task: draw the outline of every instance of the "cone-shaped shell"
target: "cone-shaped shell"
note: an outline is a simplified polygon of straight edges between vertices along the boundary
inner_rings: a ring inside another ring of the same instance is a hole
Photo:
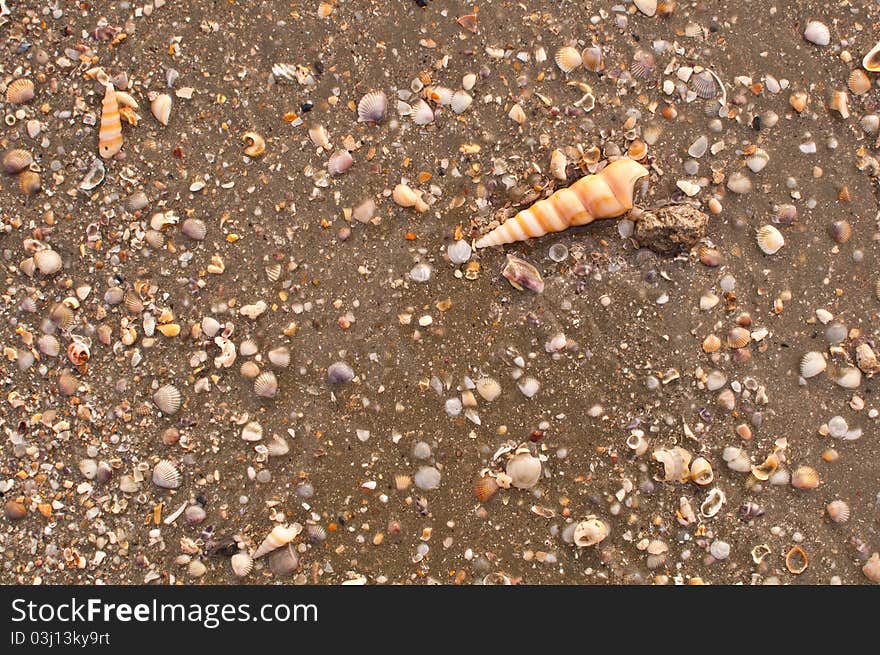
[[[161,387],[154,393],[152,398],[155,405],[164,413],[168,415],[172,415],[178,411],[181,405],[181,393],[174,385],[168,384]]]
[[[99,132],[99,155],[104,159],[109,159],[118,153],[123,144],[122,130],[118,104],[115,90],[112,84],[106,85],[104,98],[102,104],[101,122]]]
[[[298,535],[300,534],[303,528],[298,522],[288,526],[279,525],[274,527],[253,555],[253,559],[257,559],[276,549],[288,544]]]
[[[172,104],[172,99],[170,95],[166,94],[160,94],[155,97],[151,104],[151,111],[156,119],[164,126],[167,126],[169,121]]]
[[[361,98],[358,105],[357,112],[359,122],[363,122],[378,123],[383,119],[387,110],[387,99],[386,94],[382,91],[371,91]]]
[[[179,487],[181,483],[181,474],[177,467],[172,461],[162,459],[158,462],[153,469],[152,478],[153,483],[160,488],[171,489],[175,489]]]
[[[871,72],[880,72],[880,41],[863,57],[862,64],[865,69]]]
[[[482,248],[509,243],[564,230],[571,226],[585,225],[596,219],[616,217],[633,208],[634,186],[637,180],[648,174],[648,169],[631,159],[619,159],[604,168],[599,174],[585,176],[569,187],[558,190],[548,198],[540,201],[506,221],[501,226],[476,241],[476,248]]]
[[[230,561],[233,572],[237,578],[244,578],[253,570],[253,559],[246,553],[240,552],[233,555]]]
[[[558,67],[565,73],[570,73],[582,65],[582,58],[578,50],[570,46],[565,46],[557,51],[553,57]]]
[[[11,104],[23,104],[28,102],[35,97],[34,84],[30,79],[22,78],[10,82],[6,91],[6,101]]]
[[[595,546],[602,541],[608,536],[609,530],[607,524],[594,516],[590,516],[576,525],[573,534],[573,540],[576,546],[580,548]]]

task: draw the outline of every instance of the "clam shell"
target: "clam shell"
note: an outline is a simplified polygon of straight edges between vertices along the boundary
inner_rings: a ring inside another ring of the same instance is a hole
[[[270,371],[265,371],[258,376],[254,382],[254,393],[258,396],[265,398],[274,398],[277,393],[278,387],[278,383],[275,374]]]
[[[359,122],[364,122],[379,123],[384,117],[387,110],[387,99],[386,94],[382,91],[371,91],[362,97],[358,104],[357,111]]]
[[[35,195],[41,188],[41,182],[39,174],[33,171],[25,170],[18,175],[18,185],[21,192],[26,195]]]
[[[771,225],[765,225],[757,229],[756,240],[759,247],[764,254],[772,255],[778,252],[783,246],[785,242],[783,237],[777,228]]]
[[[61,345],[58,339],[53,335],[42,335],[37,341],[37,347],[42,354],[52,357],[55,357],[59,355],[61,351]]]
[[[818,46],[827,46],[830,42],[830,32],[828,26],[819,21],[813,20],[807,23],[803,35],[806,40]]]
[[[849,506],[845,501],[839,500],[833,500],[825,507],[830,519],[836,523],[844,523],[848,521],[851,515],[851,511]]]
[[[561,71],[567,74],[573,71],[582,65],[583,61],[580,52],[572,46],[566,46],[559,49],[554,56],[554,61]]]
[[[205,239],[207,232],[207,226],[203,220],[196,218],[186,218],[181,225],[181,232],[186,236],[197,241],[201,241]]]
[[[594,45],[584,49],[581,53],[582,65],[588,70],[592,72],[598,72],[604,69],[604,62],[602,50],[599,46]]]
[[[272,365],[281,368],[286,368],[289,366],[291,359],[291,355],[289,349],[285,346],[280,346],[270,350],[267,354],[268,359]]]
[[[6,90],[6,102],[12,104],[23,104],[28,102],[35,97],[35,89],[33,81],[25,78],[21,78],[10,82]]]
[[[42,249],[33,254],[33,260],[34,264],[39,272],[44,275],[53,275],[59,272],[63,265],[62,257],[55,251],[51,249]]]
[[[578,523],[575,528],[573,534],[573,540],[576,546],[580,548],[595,546],[606,538],[610,532],[607,524],[594,516],[590,516]]]
[[[862,64],[865,69],[871,72],[880,72],[880,41],[863,57]]]
[[[129,290],[124,293],[123,302],[124,306],[131,314],[139,314],[144,311],[144,302],[134,290]]]
[[[236,577],[243,578],[247,576],[253,569],[253,559],[246,553],[240,552],[233,555],[230,559],[231,568]]]
[[[809,351],[801,358],[800,365],[800,373],[803,378],[808,379],[816,376],[822,373],[827,368],[827,362],[821,352],[813,351]]]
[[[351,154],[346,150],[340,150],[331,155],[327,163],[327,166],[329,174],[335,176],[340,175],[347,171],[353,164],[354,160]]]
[[[158,487],[166,489],[177,489],[181,484],[181,474],[176,465],[169,460],[162,459],[154,466],[152,474],[152,481]]]
[[[412,116],[413,122],[418,125],[425,125],[434,121],[434,112],[428,104],[428,103],[421,99],[420,99],[413,105]]]
[[[269,558],[269,568],[276,576],[285,576],[291,574],[298,568],[299,562],[299,558],[295,550],[292,545],[288,544],[287,546],[272,553]]]
[[[146,232],[144,239],[153,249],[161,249],[165,244],[166,240],[164,234],[160,231],[150,229]]]
[[[331,143],[329,137],[329,133],[323,125],[316,125],[308,129],[309,138],[315,146],[328,150],[331,148]]]
[[[692,75],[689,81],[690,88],[699,98],[710,99],[715,98],[718,92],[718,87],[714,77],[708,70],[702,70]]]
[[[458,90],[453,94],[450,105],[454,113],[461,114],[469,108],[473,101],[472,95],[463,90]]]
[[[155,118],[159,122],[164,126],[167,126],[169,122],[172,105],[172,99],[170,95],[166,94],[158,94],[151,103],[151,111]]]
[[[345,361],[337,361],[330,365],[327,370],[327,379],[330,384],[339,384],[348,382],[354,378],[354,371]]]
[[[246,339],[240,343],[239,348],[239,354],[244,357],[251,357],[259,352],[259,347],[257,343],[252,339]]]
[[[632,63],[630,67],[630,71],[636,78],[646,79],[650,78],[654,73],[656,66],[656,61],[654,55],[650,52],[639,48],[634,54]]]
[[[444,86],[432,86],[425,88],[425,95],[426,99],[440,105],[447,106],[451,104],[453,95],[452,89]]]
[[[866,73],[861,69],[854,69],[847,78],[847,86],[854,95],[860,96],[870,91],[872,84],[870,79]]]
[[[32,156],[28,151],[21,149],[14,149],[6,152],[3,157],[2,163],[4,172],[11,175],[17,174],[28,168],[34,161]]]
[[[861,569],[863,573],[869,581],[876,583],[880,583],[880,555],[875,551]]]
[[[792,486],[798,489],[809,490],[817,488],[820,482],[820,478],[818,472],[810,466],[800,466],[792,473],[791,482]]]
[[[633,0],[633,3],[638,10],[640,12],[646,16],[653,17],[657,11],[658,0]]]
[[[76,392],[79,385],[77,378],[68,372],[63,372],[58,379],[58,389],[61,394],[65,396],[73,395]]]
[[[411,476],[404,474],[395,474],[394,479],[395,489],[399,491],[404,491],[410,488],[412,484],[412,480]]]
[[[856,389],[861,385],[862,373],[858,368],[846,366],[841,368],[835,381],[838,386],[848,389]]]
[[[306,529],[307,536],[310,543],[315,544],[324,542],[327,537],[327,531],[322,525],[309,525]]]
[[[298,535],[302,532],[302,527],[298,522],[288,526],[279,525],[274,527],[253,555],[253,559],[257,559],[276,549],[288,544]]]
[[[181,394],[178,388],[170,384],[166,384],[156,390],[152,397],[154,404],[164,413],[168,415],[173,415],[179,410],[182,400]]]
[[[244,441],[253,442],[259,441],[263,438],[264,431],[260,423],[254,421],[250,421],[242,428],[241,437]]]
[[[508,255],[501,273],[504,278],[516,289],[521,291],[526,289],[535,293],[542,293],[545,287],[545,283],[541,274],[536,267],[527,261],[514,255]]]
[[[515,488],[524,489],[529,489],[533,487],[537,484],[541,477],[542,467],[540,459],[527,452],[517,454],[507,463],[506,470],[507,475],[512,479],[511,483]]]
[[[487,503],[497,494],[499,487],[495,479],[490,476],[487,475],[479,477],[474,484],[474,491],[477,498],[481,503]]]
[[[270,457],[280,457],[288,454],[290,451],[289,445],[285,439],[279,435],[273,435],[266,445],[267,453]]]
[[[696,457],[690,467],[690,474],[691,480],[697,484],[702,486],[710,484],[714,479],[714,474],[710,463],[704,457]]]

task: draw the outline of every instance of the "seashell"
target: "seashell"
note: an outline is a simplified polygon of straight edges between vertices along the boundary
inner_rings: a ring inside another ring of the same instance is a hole
[[[740,506],[739,511],[740,517],[744,520],[749,520],[753,518],[757,518],[765,514],[765,510],[759,505],[753,502],[747,502]]]
[[[175,464],[169,460],[162,459],[154,466],[152,474],[152,481],[158,487],[166,489],[175,489],[179,487],[182,481],[180,472]]]
[[[477,17],[476,13],[461,15],[456,21],[461,27],[468,30],[473,33],[477,33]]]
[[[880,554],[874,552],[862,568],[862,571],[868,580],[874,583],[880,583]]]
[[[833,222],[829,227],[829,233],[831,237],[836,243],[841,244],[846,243],[851,237],[852,231],[850,223],[845,220],[839,220]]]
[[[855,389],[860,386],[862,378],[862,374],[859,368],[847,366],[840,369],[838,376],[835,380],[836,384],[843,388],[850,389]]]
[[[6,90],[6,102],[12,104],[24,104],[32,100],[35,96],[35,88],[32,80],[24,78],[20,78],[9,83]]]
[[[267,357],[271,364],[280,368],[286,368],[289,366],[291,359],[290,350],[285,346],[282,346],[269,350]]]
[[[254,381],[254,391],[256,395],[265,398],[274,398],[277,393],[278,387],[276,376],[271,371],[267,371],[260,374]]]
[[[244,339],[239,346],[239,354],[245,357],[249,357],[254,355],[259,352],[259,346],[254,340],[250,339]]]
[[[230,557],[230,562],[234,575],[239,578],[244,578],[253,570],[253,560],[250,555],[244,552],[239,552]]]
[[[608,165],[598,174],[585,176],[569,187],[558,190],[549,197],[534,204],[530,208],[520,212],[486,235],[476,241],[476,249],[505,244],[564,230],[572,226],[586,225],[596,219],[616,217],[632,209],[634,188],[636,181],[649,173],[642,165],[630,159],[619,159]]]
[[[280,277],[282,272],[282,268],[281,264],[275,264],[268,266],[264,269],[267,277],[270,282],[277,282]]]
[[[819,21],[813,20],[807,23],[803,35],[806,40],[818,46],[827,46],[830,42],[830,32],[828,26]]]
[[[329,137],[329,134],[323,125],[316,125],[308,130],[309,138],[315,146],[328,150],[332,147]]]
[[[257,421],[250,421],[242,428],[241,437],[244,441],[252,442],[256,442],[262,439],[264,432],[262,426]]]
[[[826,507],[827,512],[832,521],[836,523],[844,523],[848,521],[851,515],[851,511],[848,504],[844,501],[840,500],[832,500]]]
[[[90,360],[90,353],[89,346],[85,343],[81,341],[74,341],[67,347],[67,355],[70,362],[77,366],[83,366]]]
[[[801,358],[800,365],[800,373],[803,378],[808,379],[816,376],[823,372],[827,366],[827,362],[821,352],[813,351],[809,351]]]
[[[714,99],[718,93],[718,87],[714,77],[710,71],[705,69],[692,75],[689,81],[689,88],[699,97],[705,99]]]
[[[298,568],[299,560],[296,550],[289,543],[287,546],[272,553],[269,558],[269,568],[276,576],[285,576],[294,572]]]
[[[520,125],[524,124],[526,120],[526,116],[524,111],[522,107],[519,103],[515,103],[511,108],[508,113],[508,117],[515,122]]]
[[[154,403],[164,414],[171,415],[175,414],[180,408],[182,400],[180,391],[174,385],[166,384],[161,387],[153,394],[152,399]]]
[[[784,245],[784,238],[777,228],[771,225],[764,225],[758,229],[756,239],[759,247],[764,254],[772,255],[778,252]]]
[[[289,444],[284,438],[279,435],[273,435],[266,445],[267,453],[270,457],[279,457],[287,455],[290,451]]]
[[[460,114],[467,110],[473,102],[473,98],[470,94],[463,90],[458,90],[453,95],[450,104],[452,111],[456,114]]]
[[[732,328],[728,331],[727,342],[728,347],[735,349],[743,348],[749,344],[751,337],[750,331],[739,326]]]
[[[354,371],[348,364],[342,361],[337,361],[330,365],[327,370],[327,379],[330,384],[339,384],[351,381],[354,377]]]
[[[638,10],[640,12],[646,16],[653,17],[656,13],[658,4],[657,0],[633,0],[633,3]]]
[[[707,518],[711,518],[718,514],[726,500],[726,496],[722,490],[716,487],[710,490],[706,498],[700,506],[700,512],[703,517]]]
[[[143,301],[137,293],[133,290],[130,290],[124,293],[123,302],[124,306],[131,314],[141,314],[144,310],[144,305]]]
[[[736,171],[728,177],[727,188],[732,192],[740,195],[750,193],[753,188],[753,184],[749,177],[740,171]]]
[[[582,65],[583,61],[580,53],[574,47],[566,46],[559,49],[554,56],[554,61],[561,71],[566,74],[570,73]]]
[[[502,390],[500,385],[494,378],[488,377],[482,377],[476,381],[475,388],[478,394],[487,402],[492,402],[501,396]]]
[[[122,127],[116,93],[112,84],[106,84],[105,93],[102,103],[102,109],[99,133],[99,156],[105,160],[111,158],[118,153],[123,144]]]
[[[274,550],[288,544],[297,536],[302,532],[302,526],[298,523],[294,523],[288,526],[279,525],[274,527],[253,555],[253,559],[257,559]]]
[[[746,158],[745,162],[747,166],[752,172],[757,173],[763,170],[769,162],[769,155],[764,149],[758,148],[754,153]]]
[[[796,112],[801,113],[805,110],[809,100],[807,94],[799,90],[798,92],[792,93],[789,98],[789,104]]]
[[[328,172],[331,175],[335,176],[343,174],[345,172],[353,165],[354,161],[352,155],[346,150],[339,150],[330,157],[327,164]]]
[[[779,460],[776,454],[772,452],[765,460],[762,464],[751,467],[751,473],[757,479],[761,481],[767,481],[776,471],[779,465]]]
[[[554,178],[563,181],[565,181],[567,177],[566,173],[567,159],[564,153],[558,149],[554,149],[551,154],[550,165],[550,171]]]
[[[636,161],[641,161],[647,156],[648,150],[647,144],[641,139],[636,139],[630,143],[626,153],[629,158]]]
[[[477,480],[474,484],[474,491],[477,498],[481,503],[488,503],[497,493],[500,487],[492,476],[484,475],[477,479]]]
[[[689,476],[689,466],[691,462],[691,454],[683,448],[676,446],[671,449],[663,448],[653,451],[651,457],[652,461],[657,462],[661,465],[662,469],[655,474],[654,479],[661,482],[686,482]]]
[[[87,195],[104,182],[106,174],[106,169],[104,163],[100,158],[96,158],[92,162],[89,169],[86,174],[80,182],[77,188],[82,191]]]
[[[838,91],[840,90],[832,92],[829,102],[829,108],[839,113],[839,114],[843,119],[847,119],[850,115],[848,103],[848,94],[844,91]]]
[[[265,141],[261,135],[253,131],[249,131],[242,134],[242,139],[250,144],[243,149],[244,154],[250,157],[258,157],[265,153]]]
[[[537,293],[542,293],[545,287],[545,283],[541,274],[535,266],[523,259],[513,255],[507,255],[506,261],[501,273],[504,278],[517,290],[527,290]]]
[[[25,518],[27,514],[27,507],[22,503],[15,500],[8,500],[4,506],[4,515],[7,520],[11,522],[21,520]]]
[[[77,392],[79,384],[77,378],[68,372],[63,372],[58,379],[58,389],[61,394],[65,396],[70,396]]]
[[[425,88],[425,98],[439,105],[447,106],[451,104],[453,93],[452,89],[444,86],[430,86]]]
[[[359,122],[379,123],[384,117],[387,110],[387,99],[386,94],[382,91],[371,91],[362,97],[358,104],[357,111]]]
[[[418,213],[423,213],[429,209],[428,205],[422,200],[420,192],[414,190],[406,184],[397,184],[393,190],[392,197],[395,203],[402,207],[413,207]]]
[[[207,226],[203,220],[196,218],[186,218],[181,225],[181,232],[186,236],[197,241],[201,241],[205,239],[207,232]]]
[[[802,574],[809,567],[809,562],[807,554],[801,547],[796,545],[785,555],[785,565],[789,572],[796,575]]]
[[[41,182],[39,174],[33,171],[25,170],[18,175],[18,185],[21,192],[26,195],[35,195],[41,188]]]
[[[590,547],[598,544],[604,540],[609,535],[609,529],[607,524],[594,516],[589,516],[577,524],[573,533],[573,541],[578,548]]]
[[[540,459],[531,455],[529,452],[520,452],[507,462],[506,469],[506,473],[511,479],[511,485],[516,488],[521,489],[529,489],[535,486],[541,477],[542,467]]]
[[[648,79],[653,75],[656,67],[656,63],[654,55],[650,52],[639,48],[634,54],[632,63],[630,67],[630,71],[636,78]]]
[[[594,45],[584,49],[581,53],[581,57],[583,65],[586,69],[592,72],[598,72],[604,69],[604,61],[601,47]]]
[[[36,268],[42,275],[53,275],[59,272],[63,265],[63,261],[60,255],[54,250],[46,248],[38,251],[33,256],[33,261]]]
[[[854,69],[848,77],[847,82],[847,86],[854,95],[860,96],[870,91],[872,84],[870,79],[866,73],[861,69]]]
[[[434,112],[428,104],[428,103],[421,99],[420,99],[413,105],[412,112],[412,119],[415,124],[420,125],[425,125],[433,122],[435,117]]]
[[[144,240],[154,249],[161,249],[165,244],[165,235],[160,231],[150,229],[145,234]]]
[[[702,486],[710,484],[714,479],[714,474],[710,464],[704,457],[696,457],[690,467],[690,479],[697,484]]]
[[[327,531],[323,526],[317,525],[309,525],[306,529],[308,540],[312,545],[324,542],[327,538]]]
[[[630,449],[634,451],[635,455],[640,456],[646,452],[649,445],[647,440],[641,430],[633,430],[627,439],[626,444]]]
[[[61,345],[58,339],[53,335],[42,335],[37,341],[37,347],[42,354],[52,357],[57,357],[61,351]]]
[[[411,476],[404,474],[395,474],[394,479],[395,488],[399,491],[404,491],[410,488],[412,484],[412,480]]]
[[[880,72],[880,42],[878,42],[864,57],[862,61],[862,65],[867,71],[874,72]]]
[[[820,482],[820,478],[818,472],[810,466],[801,466],[794,471],[791,478],[791,485],[798,489],[809,490],[817,488]]]
[[[170,95],[166,94],[158,94],[151,103],[151,111],[158,122],[160,122],[163,126],[167,126],[170,118],[170,114],[172,106],[172,99]]]
[[[18,174],[29,167],[34,161],[32,156],[28,151],[21,149],[14,149],[6,152],[3,157],[2,163],[4,172],[10,175]]]
[[[679,500],[679,507],[676,511],[676,519],[680,525],[687,526],[696,523],[697,518],[692,506],[688,498],[682,495]]]

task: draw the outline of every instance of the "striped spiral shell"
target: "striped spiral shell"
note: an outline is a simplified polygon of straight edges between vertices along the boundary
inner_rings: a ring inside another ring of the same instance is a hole
[[[102,106],[101,122],[99,132],[99,153],[102,158],[107,159],[111,158],[118,153],[123,144],[122,130],[118,104],[115,90],[112,84],[107,84]]]
[[[268,553],[289,543],[298,535],[302,532],[303,528],[298,522],[288,526],[279,525],[274,527],[255,552],[252,558],[257,559]]]

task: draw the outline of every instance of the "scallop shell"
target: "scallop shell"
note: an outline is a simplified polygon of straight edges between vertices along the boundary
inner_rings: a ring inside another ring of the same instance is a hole
[[[727,344],[730,348],[735,349],[743,348],[748,345],[751,339],[750,332],[746,329],[739,326],[732,328],[728,331],[727,340]]]
[[[251,357],[259,352],[259,347],[257,343],[252,339],[246,339],[240,343],[239,348],[239,354],[244,357]]]
[[[358,104],[357,111],[359,122],[364,122],[379,123],[384,117],[387,110],[387,99],[386,94],[382,91],[371,91],[362,97]]]
[[[257,421],[250,421],[242,428],[241,437],[244,441],[253,442],[259,441],[262,439],[264,432],[262,426]]]
[[[270,350],[267,354],[267,357],[271,364],[280,368],[286,368],[289,366],[291,359],[291,355],[289,349],[285,346],[280,346]]]
[[[329,175],[337,176],[346,172],[353,164],[354,160],[351,154],[346,150],[339,150],[330,157],[327,163],[327,167]]]
[[[244,578],[253,570],[253,559],[246,553],[242,552],[238,552],[231,557],[230,561],[233,572],[237,578]]]
[[[144,302],[134,290],[129,290],[125,292],[123,299],[123,303],[127,311],[133,314],[139,314],[144,311]]]
[[[281,264],[275,264],[268,266],[264,269],[267,277],[270,282],[277,282],[280,277],[282,272],[282,268]]]
[[[818,472],[810,466],[801,466],[794,471],[791,478],[791,485],[798,489],[809,490],[817,488],[820,482],[820,478]]]
[[[298,535],[302,532],[302,526],[298,523],[293,523],[292,525],[286,526],[279,525],[274,527],[253,555],[253,559],[257,559],[268,553],[289,543]]]
[[[772,255],[778,252],[783,246],[785,242],[783,237],[777,228],[771,225],[764,225],[757,230],[756,240],[759,247],[764,254]]]
[[[58,389],[61,394],[65,396],[73,395],[77,391],[79,384],[77,378],[68,372],[63,372],[58,379]]]
[[[395,489],[399,491],[404,491],[410,488],[412,484],[412,480],[411,476],[404,474],[395,474],[394,479]]]
[[[458,90],[453,94],[450,105],[453,112],[457,114],[461,114],[469,108],[473,101],[472,95],[463,90]]]
[[[604,540],[609,535],[609,529],[607,524],[594,516],[590,516],[577,524],[572,535],[575,545],[579,548],[595,546]]]
[[[48,317],[51,322],[63,330],[68,329],[75,323],[75,315],[72,309],[63,303],[54,303],[48,314]]]
[[[265,371],[258,376],[254,382],[254,391],[256,395],[265,398],[274,398],[277,393],[278,387],[278,383],[275,375],[270,371]]]
[[[880,41],[863,57],[862,64],[865,69],[871,72],[880,72]]]
[[[61,257],[56,251],[47,248],[37,251],[33,256],[33,262],[39,272],[44,275],[53,275],[59,272],[63,265],[63,261]]]
[[[639,48],[634,54],[632,63],[630,67],[630,71],[632,75],[638,78],[647,79],[653,75],[656,67],[656,61],[654,55],[650,52]]]
[[[809,351],[801,358],[800,365],[800,373],[803,378],[808,379],[816,376],[822,373],[827,368],[827,362],[822,353],[815,351]]]
[[[181,405],[182,399],[180,391],[174,385],[166,384],[161,387],[153,394],[152,399],[155,405],[164,413],[168,415],[173,415],[178,411]]]
[[[697,484],[702,486],[710,484],[714,479],[714,474],[710,463],[704,457],[696,457],[690,467],[690,479]]]
[[[154,116],[163,126],[167,126],[169,122],[172,105],[172,99],[170,95],[166,94],[158,94],[151,103],[151,111]]]
[[[838,386],[848,389],[855,389],[859,387],[861,383],[862,375],[861,371],[857,368],[848,366],[841,368],[835,381]]]
[[[144,239],[153,249],[161,249],[165,244],[166,239],[164,234],[160,231],[150,229],[145,234]]]
[[[692,75],[689,81],[690,88],[699,98],[710,99],[715,98],[718,92],[718,87],[714,77],[709,71],[704,69]]]
[[[196,218],[186,218],[181,225],[181,232],[186,236],[197,241],[201,241],[205,239],[207,232],[207,225],[203,220]]]
[[[519,453],[509,460],[506,466],[506,473],[512,479],[511,483],[515,488],[524,489],[529,489],[535,486],[541,477],[542,467],[540,459],[531,455],[529,452]]]
[[[21,192],[26,195],[35,195],[41,188],[41,182],[39,174],[33,171],[25,170],[18,175],[18,185]]]
[[[726,500],[726,496],[722,490],[718,488],[713,488],[708,494],[705,500],[701,503],[700,510],[701,515],[706,518],[711,518],[718,514]]]
[[[35,90],[33,80],[22,78],[10,82],[6,90],[6,101],[11,104],[23,104],[28,102],[35,97]]]
[[[420,99],[413,105],[412,118],[413,122],[418,125],[425,125],[434,121],[434,112],[428,104],[428,103],[421,99]]]
[[[17,174],[28,168],[34,161],[32,156],[28,151],[21,149],[14,149],[6,152],[3,157],[2,163],[4,172],[11,175]]]
[[[870,79],[864,71],[860,69],[854,69],[848,77],[847,82],[847,86],[854,95],[860,96],[870,91],[872,84]]]
[[[298,554],[291,544],[289,544],[281,550],[277,550],[270,555],[269,560],[269,569],[277,576],[285,576],[291,574],[298,568],[299,562]]]
[[[827,46],[830,42],[830,29],[822,22],[813,20],[808,22],[805,28],[803,36],[808,41],[819,46]]]
[[[179,487],[182,481],[180,472],[176,465],[169,460],[162,459],[154,466],[152,474],[152,481],[158,487],[166,489],[175,489]]]
[[[559,49],[554,56],[554,60],[561,71],[565,73],[570,73],[582,65],[583,61],[580,52],[572,46],[566,46]]]
[[[602,50],[599,46],[594,45],[584,49],[581,53],[581,57],[583,65],[586,69],[592,72],[598,72],[604,69],[604,62]]]
[[[849,506],[845,501],[839,500],[832,500],[826,507],[827,512],[832,521],[836,523],[844,523],[849,520],[851,513]]]
[[[322,525],[309,525],[306,529],[307,536],[310,543],[315,544],[324,542],[327,537],[327,531]]]
[[[61,351],[61,345],[58,339],[53,335],[42,335],[37,341],[37,347],[42,354],[52,357],[57,357]]]
[[[266,445],[267,453],[270,457],[280,457],[288,454],[290,451],[289,445],[285,439],[279,435],[273,435]]]
[[[478,478],[474,485],[474,491],[477,498],[481,503],[487,503],[497,494],[499,487],[495,479],[487,475],[485,475]]]
[[[426,99],[440,105],[446,106],[451,104],[453,95],[452,89],[444,86],[431,86],[425,88],[425,95]]]

